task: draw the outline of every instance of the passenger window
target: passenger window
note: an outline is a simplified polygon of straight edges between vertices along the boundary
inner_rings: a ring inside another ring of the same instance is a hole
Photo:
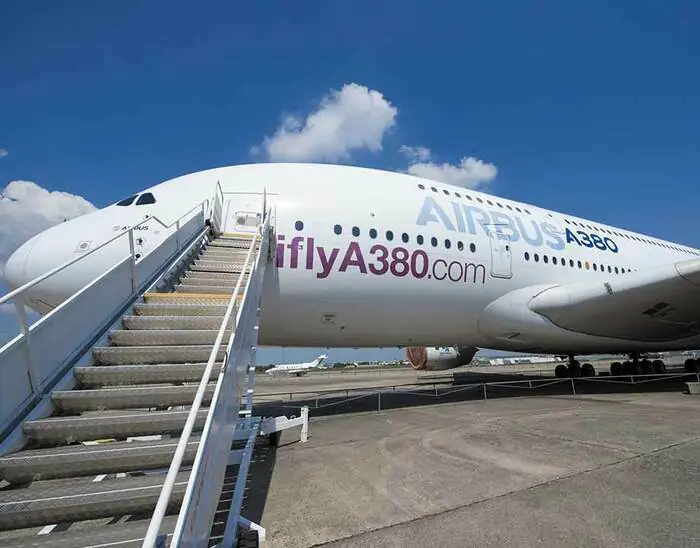
[[[422,190],[425,190],[425,186],[422,184],[418,184],[418,188]]]
[[[619,270],[617,266],[613,268],[615,269],[614,270],[615,274],[619,274]]]
[[[555,265],[557,265],[557,259],[556,257],[552,257],[552,263]]]
[[[434,187],[431,187],[431,190],[436,193],[439,191]]]
[[[471,243],[470,246],[470,250],[472,253],[476,251],[476,247],[474,243]]]
[[[334,227],[334,233],[337,235],[341,235],[342,233],[342,229],[341,225],[337,224]]]
[[[574,267],[574,260],[572,259],[570,259],[569,263],[572,268]]]
[[[118,206],[127,206],[131,205],[134,201],[136,199],[137,195],[133,195],[120,201],[115,204]]]
[[[138,199],[136,203],[136,206],[142,205],[146,205],[155,204],[156,200],[153,194],[151,193],[143,193]]]
[[[580,270],[582,267],[582,263],[579,259],[579,261],[577,261],[577,265]]]
[[[483,203],[483,200],[481,198],[477,197],[477,202],[482,203]]]
[[[370,238],[375,239],[376,239],[377,235],[377,230],[373,228],[369,231]]]
[[[507,209],[512,211],[514,209],[508,204],[506,204]]]
[[[458,250],[462,251],[464,248],[464,246],[462,241],[458,241],[457,246]]]
[[[457,198],[461,198],[461,197],[460,193],[454,192],[456,193],[454,193]]]
[[[522,210],[518,207],[515,208],[517,212],[522,213]]]
[[[298,232],[299,231],[303,230],[304,226],[304,224],[301,220],[297,220],[295,223],[295,228]]]
[[[450,249],[451,247],[451,243],[449,239],[446,239],[444,243],[445,243],[445,247],[446,249]]]
[[[525,252],[524,255],[525,260],[528,261],[530,260],[530,256],[529,252]]]
[[[445,195],[449,195],[449,191],[444,189],[443,188],[443,192]]]
[[[422,235],[418,235],[416,239],[417,239],[417,243],[420,245],[423,245],[424,241],[424,239]]]
[[[431,244],[434,248],[435,247],[438,245],[438,241],[436,237],[432,237],[431,240]]]
[[[393,232],[391,231],[387,231],[386,234],[386,238],[388,241],[392,241],[393,239]]]
[[[544,255],[543,258],[544,263],[547,264],[549,261],[548,256],[546,255]]]
[[[503,208],[503,205],[499,202],[497,202],[497,206],[501,208]]]
[[[402,236],[402,240],[404,243],[408,243],[409,239],[409,235],[407,233],[403,233]]]
[[[599,270],[597,268],[597,264],[595,263],[593,263],[593,270],[595,271]]]
[[[536,252],[534,255],[534,260],[535,262],[539,262],[539,256]]]
[[[357,237],[360,235],[360,231],[359,227],[355,226],[352,228],[352,232],[353,236]]]
[[[494,204],[489,200],[487,200],[488,205],[493,206]]]

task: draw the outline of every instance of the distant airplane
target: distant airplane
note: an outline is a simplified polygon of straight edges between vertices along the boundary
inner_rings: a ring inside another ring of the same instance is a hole
[[[270,375],[283,374],[287,374],[301,376],[313,369],[322,368],[322,363],[327,359],[327,355],[319,355],[317,358],[310,362],[293,364],[281,364],[267,370],[266,373]]]
[[[665,372],[664,362],[646,358],[648,352],[695,350],[700,347],[700,249],[561,212],[405,174],[347,166],[291,163],[273,163],[224,167],[184,175],[146,189],[109,206],[45,230],[21,246],[6,262],[5,277],[14,289],[136,225],[141,230],[135,242],[138,258],[145,257],[171,236],[175,228],[163,228],[188,210],[219,192],[226,196],[222,230],[246,230],[258,225],[263,204],[271,209],[275,266],[266,270],[262,288],[258,345],[265,346],[332,347],[410,347],[409,361],[415,369],[447,369],[469,364],[478,348],[567,356],[569,361],[556,367],[557,376],[595,376],[593,364],[576,362],[575,355],[626,354],[629,360],[610,365],[611,374]],[[128,239],[122,238],[26,291],[27,304],[41,313],[47,313],[128,255]],[[561,180],[555,188],[563,193],[571,182]],[[659,226],[657,218],[641,219],[649,227]],[[694,370],[700,363],[690,357],[686,365]]]

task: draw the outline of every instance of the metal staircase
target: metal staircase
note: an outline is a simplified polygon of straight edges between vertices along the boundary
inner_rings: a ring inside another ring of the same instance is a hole
[[[0,350],[0,394],[9,401],[12,360],[24,355],[24,384],[29,379],[29,395],[18,394],[15,405],[6,405],[0,424],[0,506],[0,546],[102,546],[207,545],[225,469],[232,461],[228,453],[233,441],[254,438],[259,432],[259,421],[251,421],[250,410],[239,413],[257,333],[258,304],[265,265],[269,260],[270,214],[263,210],[263,222],[253,234],[218,234],[206,227],[207,208],[204,204],[199,215],[173,226],[174,250],[160,250],[162,257],[134,257],[132,230],[130,256],[122,262],[131,269],[131,287],[139,287],[134,272],[146,281],[116,307],[120,311],[110,319],[94,318],[94,331],[83,335],[82,349],[68,353],[57,347],[53,363],[49,363],[51,337],[43,337],[36,326],[22,325],[22,333]],[[53,321],[56,329],[71,330],[71,316],[82,312],[76,302],[82,300],[86,308],[81,314],[90,314],[90,296],[118,300],[119,296],[104,296],[111,283],[108,275],[50,313],[45,319]],[[237,524],[226,524],[229,547]],[[223,203],[214,203],[213,217],[221,213]],[[232,510],[233,519],[238,519],[239,502]],[[120,263],[110,271],[114,277],[120,270]],[[237,459],[251,458],[242,451]],[[139,265],[152,272],[138,272]]]

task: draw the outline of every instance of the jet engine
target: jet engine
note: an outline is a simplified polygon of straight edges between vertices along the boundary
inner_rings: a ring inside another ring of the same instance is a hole
[[[407,356],[409,364],[416,370],[428,370],[433,371],[450,369],[469,364],[473,358],[478,349],[471,346],[459,346],[455,347],[407,347]]]

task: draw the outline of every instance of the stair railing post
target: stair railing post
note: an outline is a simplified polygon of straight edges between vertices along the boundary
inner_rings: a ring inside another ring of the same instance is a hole
[[[32,393],[36,396],[40,389],[39,382],[37,377],[32,355],[30,331],[27,322],[26,312],[23,298],[18,296],[13,299],[13,303],[16,311],[21,333],[24,338],[24,352],[27,369],[32,391]]]
[[[135,244],[134,237],[133,228],[129,230],[129,239],[130,261],[131,282],[132,290],[132,294],[136,294],[137,290],[137,284],[136,261]]]

